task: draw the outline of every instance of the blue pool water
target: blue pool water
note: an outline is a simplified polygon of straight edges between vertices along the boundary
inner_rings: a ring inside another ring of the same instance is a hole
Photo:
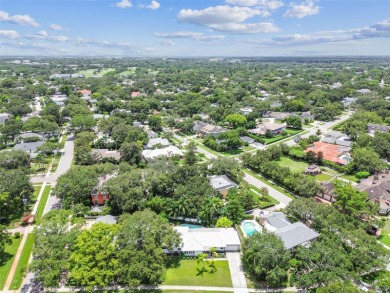
[[[251,222],[247,222],[243,224],[243,229],[245,233],[249,236],[251,236],[257,232],[256,227],[257,226],[253,223]]]
[[[189,229],[196,229],[203,228],[202,226],[190,224],[182,224],[179,226],[185,227],[189,227]]]

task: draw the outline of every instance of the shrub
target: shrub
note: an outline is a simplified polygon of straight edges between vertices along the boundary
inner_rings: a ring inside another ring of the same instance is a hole
[[[355,175],[355,177],[359,179],[368,178],[370,175],[370,173],[366,171],[359,171],[361,172],[357,172]]]
[[[19,239],[21,235],[20,232],[15,232],[14,234],[14,238],[17,239]]]

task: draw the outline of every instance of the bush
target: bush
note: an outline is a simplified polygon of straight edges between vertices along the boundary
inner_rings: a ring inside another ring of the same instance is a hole
[[[17,239],[19,239],[21,235],[20,232],[15,232],[14,234],[14,238]]]
[[[359,171],[361,172],[357,172],[355,175],[356,178],[361,179],[368,178],[370,175],[370,173],[366,171]]]

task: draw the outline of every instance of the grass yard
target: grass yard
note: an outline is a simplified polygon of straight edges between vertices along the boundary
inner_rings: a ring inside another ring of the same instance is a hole
[[[329,181],[332,179],[333,179],[333,177],[327,174],[322,174],[324,173],[320,174],[319,174],[315,176],[315,178],[316,180],[324,182]]]
[[[308,163],[301,161],[296,160],[286,157],[282,157],[276,162],[282,167],[288,167],[292,172],[297,173],[303,173],[306,169],[308,167]]]
[[[61,159],[61,155],[54,155],[53,166],[52,164],[51,173],[52,173],[56,172],[59,165],[59,163]]]
[[[120,73],[119,74],[120,77],[124,77],[129,76],[135,74],[136,68],[138,67],[129,67],[131,68],[127,68],[129,69]]]
[[[322,166],[320,167],[321,171],[328,173],[330,173],[328,174],[335,176],[340,174],[336,171],[332,169],[327,167]]]
[[[385,225],[381,230],[381,234],[378,238],[379,241],[386,245],[390,247],[390,235],[389,237],[390,231],[390,220],[387,219]]]
[[[360,180],[353,175],[349,175],[345,174],[340,177],[343,178],[353,182],[358,183],[359,181]]]
[[[241,148],[245,151],[251,151],[257,149],[255,147],[249,146],[244,146]]]
[[[238,155],[244,152],[242,149],[233,149],[229,150],[226,151],[220,153],[226,156],[237,155]]]
[[[250,185],[251,189],[252,189],[251,192],[254,197],[256,203],[258,208],[263,209],[265,209],[276,205],[280,202],[270,196],[268,195],[263,196],[263,195],[260,194],[260,190],[256,187],[254,185]]]
[[[12,244],[10,245],[6,245],[5,248],[5,252],[1,255],[0,260],[0,290],[2,290],[3,289],[14,259],[14,257],[17,251],[21,241],[22,237],[22,235],[20,238],[16,239],[12,238]]]
[[[36,212],[36,220],[38,220],[42,218],[45,207],[51,190],[51,186],[47,186],[49,185],[45,186],[43,193]]]
[[[278,135],[271,138],[268,138],[262,137],[267,145],[284,140],[288,140],[293,136],[299,133],[303,134],[307,132],[308,132],[308,130],[304,131],[301,129],[286,129],[286,131],[288,134],[288,136]]]
[[[95,75],[100,77],[109,72],[114,71],[116,70],[112,68],[107,68],[99,71],[99,69],[92,69],[84,70],[77,72],[80,74],[82,74],[87,78],[94,76],[96,76]]]
[[[24,276],[27,271],[28,262],[31,254],[34,242],[34,235],[32,234],[28,234],[26,242],[20,257],[12,282],[10,286],[10,290],[14,290],[20,288]]]
[[[228,261],[215,261],[216,272],[212,273],[208,272],[200,273],[201,264],[197,265],[197,260],[188,260],[182,259],[167,269],[163,285],[202,286],[227,287],[232,287],[232,284]],[[209,269],[209,268],[206,264],[206,268]]]
[[[272,187],[288,197],[294,199],[295,197],[290,193],[281,187],[269,181],[263,177],[246,168],[243,168],[242,170],[247,173],[251,175],[257,179]]]

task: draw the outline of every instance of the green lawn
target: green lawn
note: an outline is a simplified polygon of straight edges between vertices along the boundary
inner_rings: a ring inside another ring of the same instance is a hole
[[[136,68],[138,67],[129,67],[131,68],[127,68],[129,69],[120,73],[119,72],[119,76],[123,77],[128,76],[135,74]]]
[[[241,148],[245,151],[251,151],[257,149],[255,147],[249,146],[244,146]]]
[[[18,239],[16,239],[12,238],[12,244],[5,247],[5,251],[0,257],[0,290],[2,290],[3,289],[14,259],[14,257],[17,251],[21,241],[22,237],[22,236]]]
[[[99,69],[92,69],[84,70],[77,72],[80,74],[82,74],[87,78],[94,76],[96,76],[95,75],[100,77],[107,73],[116,70],[112,68],[107,68],[99,71]]]
[[[308,167],[308,163],[301,161],[300,161],[286,157],[282,157],[276,162],[282,167],[288,167],[292,172],[297,173],[303,173],[306,169]]]
[[[251,189],[255,191],[255,192],[252,193],[256,196],[256,199],[260,199],[261,200],[256,200],[258,203],[258,207],[261,209],[265,209],[276,205],[279,204],[279,201],[275,199],[268,195],[264,196],[260,194],[260,190],[255,186],[254,185],[250,185]]]
[[[345,174],[340,177],[343,178],[353,182],[358,183],[359,181],[360,180],[353,175],[349,175]]]
[[[322,174],[324,173],[317,175],[315,176],[316,180],[321,181],[325,181],[323,182],[330,181],[332,178],[333,180],[333,177],[327,174]]]
[[[381,230],[381,234],[378,238],[379,241],[386,245],[390,247],[390,235],[389,237],[390,231],[390,221],[388,220],[386,220],[385,225]]]
[[[290,193],[281,187],[269,181],[263,177],[246,168],[243,168],[242,170],[247,173],[251,175],[257,179],[272,187],[288,197],[294,199],[295,197]]]
[[[46,186],[45,187],[43,193],[36,212],[36,220],[40,220],[43,215],[43,214],[47,201],[48,200],[51,188],[52,187],[48,185]]]
[[[321,171],[328,173],[334,176],[338,175],[339,173],[336,171],[332,169],[327,167],[322,166],[320,167]]]
[[[30,233],[27,237],[27,239],[21,255],[11,284],[9,289],[13,290],[17,289],[21,286],[23,278],[27,270],[28,263],[33,246],[34,242],[34,235]]]
[[[201,264],[197,265],[197,260],[185,260],[183,259],[173,265],[167,269],[163,285],[203,286],[228,287],[232,287],[232,284],[228,261],[215,261],[216,272],[212,273],[208,272],[200,273]],[[206,268],[209,269],[209,268],[206,264]]]
[[[304,130],[290,129],[286,129],[286,131],[289,135],[288,136],[278,135],[274,137],[270,138],[263,138],[266,144],[268,145],[276,142],[280,142],[291,139],[291,137],[299,133],[304,134],[308,132],[309,132],[309,130],[303,131]]]

